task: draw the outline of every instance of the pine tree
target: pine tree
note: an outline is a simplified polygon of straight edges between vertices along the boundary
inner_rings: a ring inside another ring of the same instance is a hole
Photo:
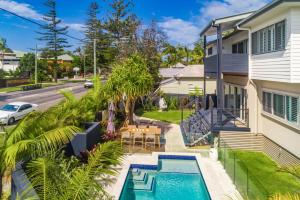
[[[123,58],[137,51],[137,45],[138,41],[137,34],[137,30],[140,24],[140,22],[136,16],[131,11],[132,4],[131,0],[112,0],[110,4],[111,12],[112,13],[108,16],[108,20],[106,24],[106,28],[110,33],[113,39],[113,45],[117,48],[118,52],[118,57]]]
[[[111,42],[112,42],[109,36],[109,34],[104,31],[104,27],[100,20],[96,17],[99,12],[99,6],[97,2],[92,2],[89,7],[88,10],[87,15],[88,13],[88,18],[85,27],[86,28],[85,33],[85,51],[87,66],[89,66],[88,72],[94,71],[92,70],[93,62],[93,47],[94,49],[93,44],[95,38],[96,40],[96,51],[97,63],[97,67],[101,67],[100,68],[102,72],[109,69],[108,68],[109,64],[114,60],[115,51],[116,50],[110,46]]]
[[[58,19],[56,9],[56,0],[48,0],[45,2],[45,6],[49,9],[47,13],[45,14],[43,18],[46,23],[46,25],[42,26],[42,31],[38,32],[41,36],[39,39],[46,42],[46,46],[44,50],[44,54],[51,56],[53,60],[52,66],[53,70],[53,76],[56,83],[57,81],[57,76],[58,64],[57,57],[63,53],[64,52],[64,48],[69,47],[68,43],[65,37],[64,37],[67,33],[68,26],[63,26],[60,19]]]

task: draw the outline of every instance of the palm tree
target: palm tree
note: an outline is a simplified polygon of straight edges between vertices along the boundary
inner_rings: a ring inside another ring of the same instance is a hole
[[[94,199],[98,198],[103,199],[109,196],[104,189],[104,184],[109,184],[110,182],[109,176],[115,175],[116,171],[113,166],[119,165],[123,154],[120,144],[116,142],[109,142],[98,146],[95,150],[89,153],[88,159],[87,163],[82,164],[78,159],[67,159],[62,156],[64,155],[58,155],[52,152],[28,163],[26,173],[39,198],[39,199],[52,200],[60,200],[68,199],[77,200]],[[22,195],[27,197],[31,194],[28,194],[31,188],[27,188]]]

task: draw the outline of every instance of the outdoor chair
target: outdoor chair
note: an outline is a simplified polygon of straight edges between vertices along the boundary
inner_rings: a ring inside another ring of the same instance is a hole
[[[140,129],[136,129],[138,130],[134,132],[133,137],[133,144],[134,146],[138,143],[142,145],[143,147],[144,145],[144,137],[143,133]]]
[[[146,133],[145,140],[145,146],[151,145],[149,146],[153,145],[155,148],[156,142],[156,135],[153,133],[154,134],[151,133],[147,134]]]
[[[122,146],[124,142],[125,143],[131,145],[132,143],[132,136],[130,132],[129,131],[125,131],[121,133],[121,144]]]

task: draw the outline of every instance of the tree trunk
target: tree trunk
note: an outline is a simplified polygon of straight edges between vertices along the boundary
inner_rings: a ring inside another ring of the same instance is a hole
[[[3,193],[3,181],[2,183],[3,179],[3,173],[0,173],[0,199],[2,199]]]
[[[127,121],[129,125],[133,125],[134,123],[133,116],[134,106],[134,102],[135,102],[132,98],[128,98],[126,101],[125,108],[126,117],[126,121]]]

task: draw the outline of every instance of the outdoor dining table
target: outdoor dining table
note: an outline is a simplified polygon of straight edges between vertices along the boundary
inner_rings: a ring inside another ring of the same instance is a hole
[[[147,139],[147,135],[155,135],[155,136],[158,141],[159,146],[160,144],[160,137],[162,133],[162,129],[156,126],[149,127],[145,126],[141,126],[137,127],[132,125],[130,125],[124,129],[123,130],[127,132],[128,131],[132,137],[135,133],[138,133],[142,132],[145,139],[146,137]],[[126,132],[121,131],[121,134]]]

